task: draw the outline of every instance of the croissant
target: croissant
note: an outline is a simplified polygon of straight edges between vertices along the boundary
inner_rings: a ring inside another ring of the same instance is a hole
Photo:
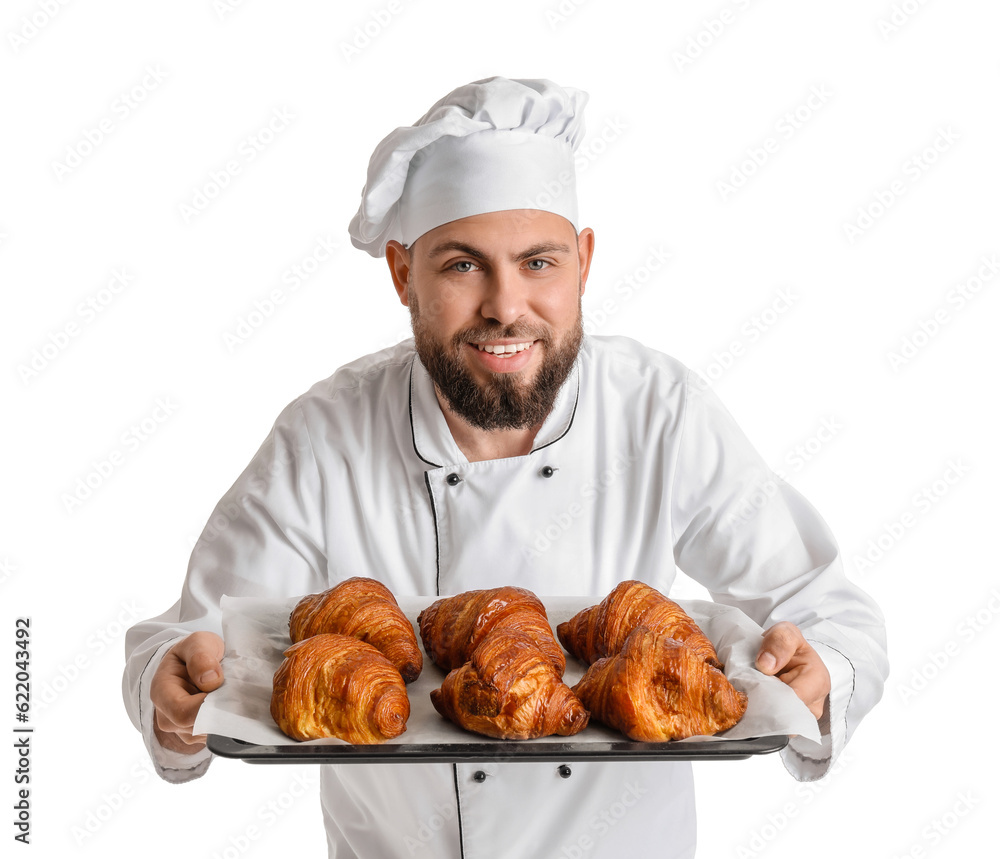
[[[664,633],[686,645],[712,666],[722,668],[713,645],[693,620],[677,604],[650,586],[638,581],[630,580],[618,584],[601,603],[583,610],[568,621],[558,625],[557,632],[559,639],[570,654],[589,664],[619,651],[631,632],[640,624]]]
[[[448,674],[440,689],[431,690],[431,702],[440,714],[466,730],[501,739],[530,739],[555,734],[567,736],[577,733],[587,725],[589,716],[581,702],[561,679],[550,659],[528,635],[514,630],[495,630],[480,643],[473,653],[471,660]]]
[[[438,600],[422,611],[418,617],[418,624],[425,649],[435,663],[447,672],[459,668],[470,659],[473,652],[488,635],[499,629],[514,629],[531,637],[557,670],[560,678],[565,670],[565,657],[551,630],[544,607],[536,595],[526,589],[510,586],[471,591]]]
[[[386,657],[371,645],[351,636],[336,634],[317,634],[290,646],[284,653],[285,658],[274,675],[270,712],[278,727],[294,740],[307,740],[333,736],[357,744],[374,744],[397,736],[405,732],[410,706],[404,682],[399,672]]]
[[[663,633],[639,626],[629,637],[618,654],[595,661],[573,689],[594,719],[619,730],[634,741],[657,742],[714,734],[732,727],[742,718],[747,706],[747,696],[733,687],[722,672],[709,664],[687,646]]]
[[[413,627],[400,608],[390,590],[380,582],[369,578],[353,577],[321,593],[304,597],[293,609],[289,622],[291,641],[297,642],[319,633],[334,633],[353,636],[370,644],[383,653],[398,670],[406,682],[414,681],[422,669],[422,656]]]

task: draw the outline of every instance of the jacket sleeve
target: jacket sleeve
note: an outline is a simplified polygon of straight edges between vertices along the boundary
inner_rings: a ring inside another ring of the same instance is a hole
[[[765,629],[782,620],[796,623],[827,665],[833,685],[821,723],[822,742],[818,744],[800,737],[793,738],[781,755],[787,768],[798,780],[814,780],[826,774],[861,720],[880,699],[888,672],[884,617],[872,598],[847,578],[835,539],[815,509],[795,490],[770,470],[713,392],[689,370],[682,412],[671,504],[675,562],[687,574],[707,588],[716,601],[740,608]]]
[[[238,596],[286,596],[321,591],[327,579],[322,483],[301,408],[295,402],[283,411],[271,432],[247,468],[218,503],[193,550],[180,599],[164,614],[131,627],[125,640],[126,664],[123,679],[123,695],[130,718],[140,731],[158,773],[167,781],[183,782],[204,774],[212,756],[206,749],[194,755],[185,755],[162,748],[153,734],[149,684],[164,654],[172,645],[191,632],[205,630],[222,634],[220,601],[223,594]]]

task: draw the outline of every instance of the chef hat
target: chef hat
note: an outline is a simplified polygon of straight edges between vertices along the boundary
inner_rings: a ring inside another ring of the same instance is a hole
[[[513,80],[495,76],[459,87],[438,102],[412,126],[397,128],[380,143],[371,157],[360,207],[349,227],[352,243],[375,257],[384,256],[386,243],[393,238],[407,246],[429,230],[451,221],[481,213],[515,209],[538,209],[562,215],[578,229],[574,152],[584,133],[582,113],[588,97],[584,91],[561,87],[545,79]]]

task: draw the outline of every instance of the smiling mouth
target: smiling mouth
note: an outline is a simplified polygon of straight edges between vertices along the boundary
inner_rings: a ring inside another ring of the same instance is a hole
[[[507,357],[530,349],[536,341],[526,341],[514,343],[470,343],[480,351],[484,351],[495,355],[499,357]]]

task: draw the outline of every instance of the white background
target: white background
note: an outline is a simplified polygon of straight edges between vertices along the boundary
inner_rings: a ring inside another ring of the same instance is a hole
[[[987,0],[811,3],[776,0],[650,4],[605,0],[479,4],[426,0],[365,3],[279,2],[69,3],[13,0],[0,12],[0,315],[3,488],[0,515],[0,601],[7,656],[4,721],[14,727],[13,618],[32,618],[33,855],[325,856],[314,769],[256,767],[220,760],[200,782],[171,787],[148,774],[140,741],[121,704],[124,629],[138,618],[160,613],[177,598],[191,546],[215,503],[252,456],[282,406],[344,362],[408,336],[408,321],[380,262],[350,247],[347,234],[372,148],[396,125],[409,124],[454,86],[487,76],[544,77],[590,92],[580,190],[583,220],[597,230],[597,253],[584,305],[591,332],[628,334],[701,370],[769,461],[821,510],[842,543],[847,569],[885,608],[893,670],[882,702],[859,728],[836,774],[814,786],[794,783],[776,757],[697,765],[700,856],[976,856],[995,824],[994,682],[988,669],[998,644],[996,362],[1000,65],[995,47],[1000,8]],[[275,288],[286,298],[235,347],[225,341]],[[0,777],[5,822],[15,799],[10,752]],[[294,292],[281,278],[295,264],[314,271]],[[320,267],[308,260],[321,238],[340,246]],[[672,255],[649,279],[643,267],[654,248]],[[212,177],[233,160],[239,168],[221,190]],[[645,283],[630,295],[620,285],[626,275]]]

